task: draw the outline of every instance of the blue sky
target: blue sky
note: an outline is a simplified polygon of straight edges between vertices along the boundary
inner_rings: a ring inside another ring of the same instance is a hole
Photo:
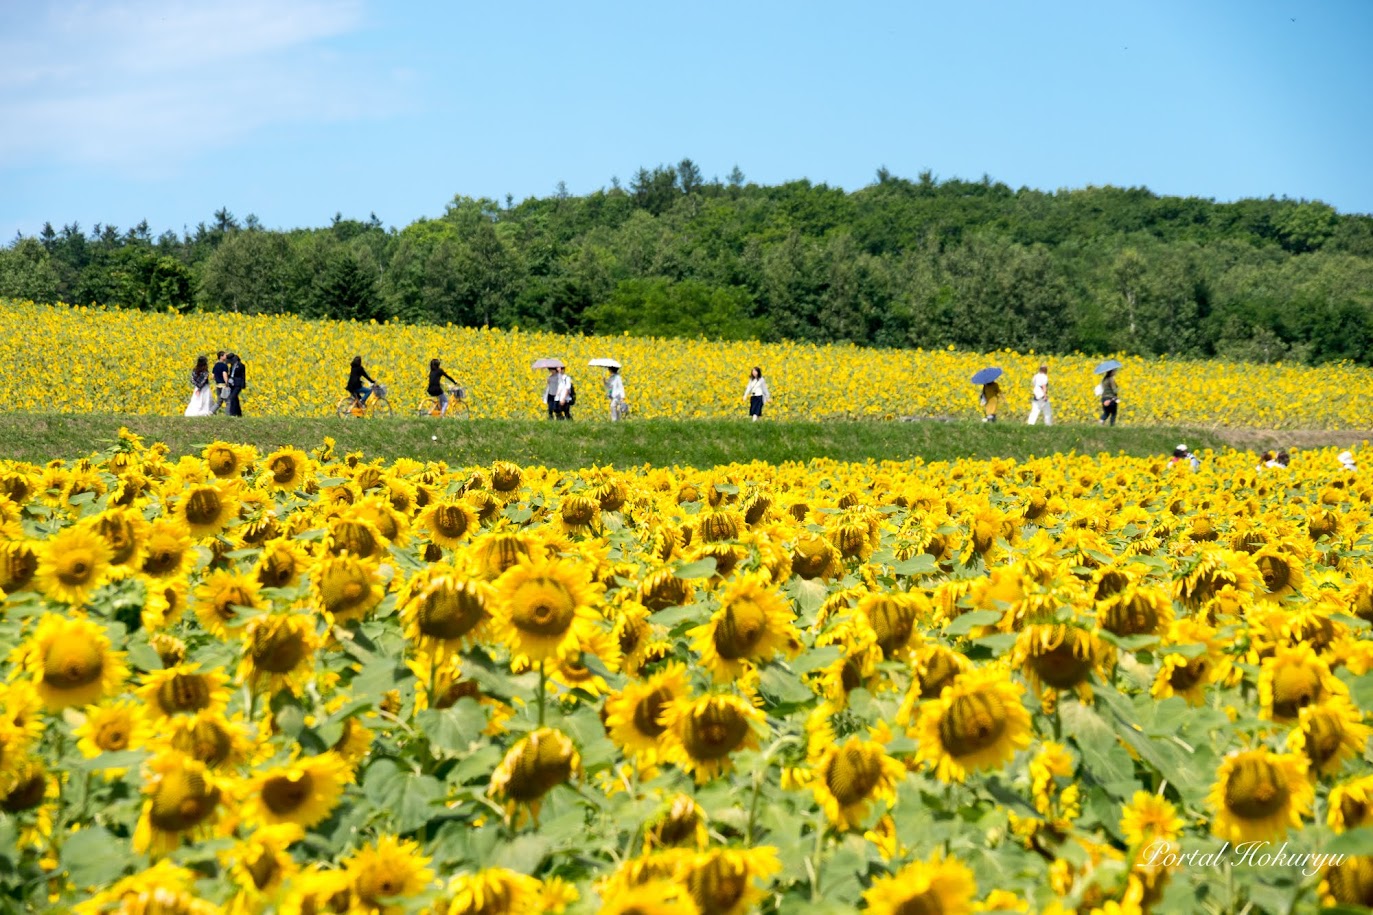
[[[0,241],[66,223],[132,225],[145,218],[155,232],[193,227],[222,206],[274,228],[326,225],[335,212],[399,227],[442,211],[452,196],[550,196],[562,180],[574,195],[628,180],[636,169],[692,158],[707,176],[725,176],[737,164],[750,181],[771,184],[802,177],[851,190],[870,184],[879,165],[908,178],[921,171],[1047,189],[1110,184],[1225,200],[1268,195],[1322,199],[1343,212],[1373,212],[1373,53],[1373,1],[1055,2],[701,2],[697,4],[336,0],[226,0],[41,3],[0,0]]]

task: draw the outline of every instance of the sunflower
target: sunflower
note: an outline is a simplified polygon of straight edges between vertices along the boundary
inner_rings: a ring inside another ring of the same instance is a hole
[[[284,766],[276,766],[250,775],[243,785],[240,798],[242,815],[251,823],[259,825],[294,823],[306,830],[325,820],[339,803],[346,785],[353,780],[352,768],[339,756],[329,751],[318,755],[299,758]]]
[[[709,843],[706,812],[689,795],[678,793],[667,800],[657,815],[649,820],[644,829],[644,841],[647,850],[677,847],[693,847],[703,850]]]
[[[780,652],[787,651],[797,637],[792,625],[794,616],[785,599],[770,587],[765,576],[753,573],[736,578],[728,584],[720,598],[720,606],[707,623],[688,631],[694,638],[693,646],[703,666],[710,671],[716,680],[722,682],[736,680],[752,663],[765,662]]]
[[[267,456],[263,463],[264,473],[259,479],[271,489],[281,491],[291,491],[303,488],[307,481],[312,466],[309,457],[303,452],[293,447],[283,447]]]
[[[1262,576],[1252,557],[1247,553],[1221,548],[1205,548],[1187,567],[1180,570],[1180,575],[1174,580],[1174,593],[1176,598],[1189,608],[1198,610],[1216,597],[1223,587],[1229,586],[1242,595],[1252,595],[1262,580]]]
[[[67,707],[93,704],[118,693],[129,673],[124,652],[112,651],[110,640],[101,626],[87,618],[66,618],[50,614],[44,616],[31,636],[19,649],[25,667],[31,676],[38,696],[49,711],[59,711]]]
[[[460,499],[451,499],[432,504],[421,513],[417,521],[418,526],[427,533],[430,542],[449,548],[457,548],[466,542],[478,527],[477,516],[468,503]]]
[[[449,901],[443,912],[447,915],[536,915],[542,911],[541,883],[535,878],[501,867],[492,867],[470,874],[461,875],[453,879],[446,891]]]
[[[550,790],[566,782],[581,771],[581,758],[570,738],[558,730],[544,727],[536,730],[513,745],[491,776],[489,793],[506,801],[508,813],[512,813],[520,805],[527,805],[536,818],[543,798]]]
[[[491,586],[483,581],[459,575],[452,567],[444,564],[434,564],[416,574],[407,582],[397,598],[406,637],[416,651],[433,654],[440,661],[460,648],[481,641],[486,635],[492,620],[490,608],[493,594]]]
[[[1294,551],[1271,545],[1258,550],[1252,557],[1261,575],[1262,585],[1256,592],[1260,600],[1278,602],[1293,594],[1300,593],[1305,583],[1306,575],[1302,560]]]
[[[83,522],[100,537],[105,540],[111,551],[110,564],[111,577],[124,577],[140,569],[149,525],[140,512],[124,508],[113,508],[100,513]]]
[[[1338,905],[1341,910],[1362,910],[1373,906],[1373,857],[1346,855],[1340,861],[1327,867],[1323,874],[1320,890],[1325,904],[1333,907]]]
[[[304,837],[304,831],[293,822],[267,826],[257,825],[250,835],[221,854],[221,859],[235,882],[251,900],[263,902],[278,895],[299,869],[288,850],[290,846]]]
[[[1157,841],[1173,842],[1180,836],[1185,824],[1172,803],[1159,795],[1137,790],[1129,803],[1122,808],[1120,831],[1125,836],[1128,847],[1140,848]]]
[[[151,736],[152,726],[140,713],[140,708],[134,701],[120,699],[85,708],[84,721],[72,731],[78,739],[78,749],[85,758],[92,759],[106,753],[118,753],[142,748]]]
[[[320,644],[312,619],[300,613],[281,613],[257,616],[250,620],[243,630],[243,654],[238,670],[238,678],[257,694],[273,695],[284,688],[296,695],[300,694],[313,669],[313,657]]]
[[[560,530],[566,535],[581,534],[592,534],[599,522],[601,507],[596,499],[573,493],[564,496],[557,510],[557,516]]]
[[[42,544],[38,552],[38,562],[34,578],[37,587],[47,598],[75,605],[81,605],[90,593],[106,581],[114,553],[106,540],[86,526],[68,527]]]
[[[974,911],[973,900],[977,891],[972,871],[958,860],[946,857],[936,851],[929,860],[912,862],[893,875],[877,877],[863,894],[867,912],[877,915],[906,915],[910,913],[940,913],[944,915],[967,915]]]
[[[825,537],[811,535],[797,540],[793,548],[791,560],[792,570],[803,579],[809,580],[820,579],[826,582],[843,574],[843,564],[841,554]]]
[[[210,483],[191,484],[181,495],[176,507],[176,517],[185,527],[193,539],[202,539],[218,535],[239,516],[239,502],[229,485],[221,486]]]
[[[239,445],[216,441],[205,448],[201,453],[207,467],[214,476],[220,479],[229,479],[241,476],[257,457],[257,450],[250,445]]]
[[[468,553],[475,564],[480,577],[488,581],[494,581],[519,562],[531,559],[535,554],[536,543],[531,535],[509,531],[494,531],[482,535],[473,541]]]
[[[765,715],[744,700],[730,695],[713,695],[693,699],[681,698],[670,704],[660,715],[659,719],[672,733],[675,740],[664,748],[663,758],[674,763],[694,776],[697,784],[704,784],[732,768],[731,754],[744,749],[757,749],[759,744],[758,731],[765,727]]]
[[[174,865],[170,861],[160,860],[151,867],[131,876],[122,878],[112,886],[95,894],[73,908],[74,915],[148,915],[163,913],[181,915],[222,915],[224,910],[221,906],[200,898],[194,893],[194,885],[199,875],[194,871]]]
[[[1098,583],[1097,620],[1101,628],[1118,636],[1152,635],[1166,630],[1173,620],[1172,603],[1167,593],[1162,588],[1130,584],[1106,596],[1101,595],[1103,580]]]
[[[329,523],[323,545],[325,552],[337,558],[347,554],[356,560],[380,560],[386,552],[385,539],[376,525],[371,520],[357,514],[352,509],[347,517],[336,518]]]
[[[220,812],[224,785],[207,768],[204,763],[179,753],[171,752],[157,754],[148,762],[142,791],[145,796],[142,812],[133,837],[133,849],[156,857],[174,852],[187,837],[194,838],[211,831]]]
[[[1077,690],[1080,695],[1090,696],[1088,680],[1093,673],[1101,675],[1101,665],[1109,654],[1109,647],[1089,630],[1074,625],[1056,624],[1035,624],[1021,631],[1011,656],[1011,664],[1021,667],[1025,676],[1036,689]]]
[[[58,781],[47,769],[41,760],[32,757],[21,763],[8,791],[0,791],[0,812],[12,819],[19,828],[17,845],[21,848],[43,849],[51,844],[53,829],[54,814],[61,794]]]
[[[386,595],[375,565],[346,554],[321,559],[311,572],[312,588],[317,606],[331,624],[345,624],[350,621],[363,619]]]
[[[195,559],[190,533],[184,524],[174,518],[163,517],[153,520],[147,530],[140,571],[152,579],[163,580],[180,578],[190,571]]]
[[[188,592],[189,586],[186,578],[161,580],[142,577],[146,601],[140,615],[141,625],[155,636],[157,631],[174,625],[180,621],[189,605]]]
[[[1325,701],[1332,694],[1347,695],[1347,687],[1332,675],[1326,663],[1305,643],[1289,646],[1276,645],[1273,654],[1263,660],[1258,679],[1258,686],[1262,717],[1286,723],[1295,721],[1303,707]]]
[[[1232,753],[1225,758],[1218,771],[1216,781],[1207,797],[1208,806],[1216,813],[1211,825],[1213,834],[1233,843],[1279,839],[1292,827],[1300,827],[1302,818],[1310,813],[1315,790],[1307,778],[1308,765],[1305,757],[1297,754],[1276,754],[1266,749],[1252,749]]]
[[[198,662],[148,673],[136,693],[144,703],[145,714],[152,719],[204,712],[214,715],[223,713],[229,700],[228,676],[220,670],[201,672]]]
[[[917,759],[932,766],[938,779],[948,782],[962,782],[968,773],[1003,765],[1030,742],[1030,717],[1022,702],[1023,687],[1013,682],[1006,673],[994,668],[976,668],[963,673],[935,699],[921,705],[916,726],[920,743]]]
[[[328,913],[347,913],[356,911],[350,875],[344,870],[324,867],[317,863],[311,863],[293,875],[283,888],[277,910],[282,915],[324,915]]]
[[[1321,776],[1336,775],[1347,761],[1361,756],[1373,730],[1363,724],[1363,716],[1346,696],[1336,695],[1319,704],[1307,706],[1299,710],[1297,726],[1288,734],[1287,747],[1295,753],[1304,753],[1312,769]]]
[[[885,801],[889,807],[896,803],[895,787],[907,775],[905,766],[887,754],[882,744],[854,736],[841,744],[831,743],[814,764],[810,781],[815,798],[833,827],[841,832],[860,828],[867,817],[870,804],[875,801]]]
[[[256,578],[242,572],[218,569],[207,575],[194,593],[196,600],[195,610],[202,627],[216,638],[227,641],[235,637],[244,623],[240,610],[256,611],[263,608],[260,596],[261,586]]]
[[[692,601],[694,594],[694,588],[690,582],[679,577],[671,569],[661,569],[646,576],[641,580],[637,588],[637,598],[640,603],[651,611],[656,612],[672,606],[682,606]]]
[[[20,540],[0,541],[0,594],[11,594],[26,590],[34,585],[39,563],[39,557],[33,543]]]
[[[812,684],[830,704],[838,708],[845,708],[853,691],[862,688],[876,691],[886,684],[878,672],[878,665],[883,658],[876,644],[876,637],[870,628],[851,619],[847,619],[815,637],[814,645],[818,648],[834,645],[840,647],[842,653],[840,657],[811,675]]]
[[[855,609],[855,617],[872,631],[876,644],[886,659],[891,660],[907,657],[920,644],[921,636],[916,623],[933,615],[933,607],[923,594],[894,592],[869,592],[860,598]]]
[[[1327,824],[1337,833],[1373,824],[1373,775],[1365,775],[1337,785],[1331,789],[1326,806],[1327,814]]]
[[[220,713],[202,711],[189,715],[177,715],[158,723],[160,731],[150,742],[160,747],[164,747],[202,763],[211,771],[225,773],[233,772],[250,760],[258,750],[258,746],[240,719],[227,719]]]
[[[1151,690],[1153,698],[1161,699],[1175,695],[1183,697],[1191,707],[1205,704],[1205,690],[1210,683],[1224,680],[1232,666],[1222,651],[1222,640],[1217,637],[1217,630],[1196,617],[1176,620],[1170,625],[1165,647],[1159,649],[1163,656],[1162,663]]]
[[[662,716],[666,709],[689,694],[689,681],[686,666],[678,662],[672,662],[646,680],[629,682],[622,692],[607,698],[603,712],[606,732],[625,754],[652,763],[663,756],[665,745],[672,740]]]
[[[383,835],[373,844],[356,851],[342,862],[351,884],[352,891],[366,911],[389,914],[409,909],[430,887],[435,875],[428,867],[430,859],[422,855],[416,842]]]
[[[782,870],[775,847],[763,846],[747,849],[719,848],[697,853],[686,859],[681,878],[702,915],[741,915],[751,910],[766,895],[756,881],[766,880]]]
[[[504,572],[495,583],[495,611],[501,637],[508,644],[513,659],[524,659],[531,664],[574,654],[582,649],[598,616],[594,608],[604,591],[604,585],[591,581],[588,565],[572,560],[538,558],[519,562]]]
[[[279,538],[266,541],[254,568],[255,577],[262,586],[279,589],[290,588],[298,583],[308,568],[310,557],[302,546],[294,540],[286,538]]]
[[[633,598],[623,600],[614,608],[611,634],[620,653],[622,670],[629,675],[637,675],[644,666],[648,647],[653,637],[655,628],[650,622],[651,614],[647,607]]]
[[[686,887],[670,879],[653,879],[634,885],[617,884],[603,889],[599,915],[699,915],[699,911]]]

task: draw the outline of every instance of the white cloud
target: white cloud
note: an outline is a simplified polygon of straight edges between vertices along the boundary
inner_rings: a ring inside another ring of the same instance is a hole
[[[327,42],[363,28],[363,8],[358,0],[218,0],[199,2],[128,1],[71,5],[26,4],[0,17],[0,168],[58,162],[99,165],[136,172],[208,149],[242,141],[258,129],[280,123],[315,123],[364,117],[388,108],[386,80],[370,79],[356,61],[332,51]]]

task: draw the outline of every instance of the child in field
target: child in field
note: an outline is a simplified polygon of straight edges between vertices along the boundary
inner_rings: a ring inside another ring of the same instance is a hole
[[[995,422],[1000,398],[1000,388],[997,382],[993,381],[983,384],[979,399],[984,411],[984,422]]]

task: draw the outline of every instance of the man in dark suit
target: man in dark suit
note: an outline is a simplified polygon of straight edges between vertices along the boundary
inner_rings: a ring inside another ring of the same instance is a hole
[[[215,386],[216,401],[211,413],[217,413],[225,406],[228,395],[227,381],[228,369],[224,351],[217,351],[217,359],[212,368],[212,375]]]
[[[246,366],[237,354],[231,353],[226,356],[228,367],[227,383],[228,391],[228,412],[230,416],[242,417],[241,402],[241,393],[246,387]]]

